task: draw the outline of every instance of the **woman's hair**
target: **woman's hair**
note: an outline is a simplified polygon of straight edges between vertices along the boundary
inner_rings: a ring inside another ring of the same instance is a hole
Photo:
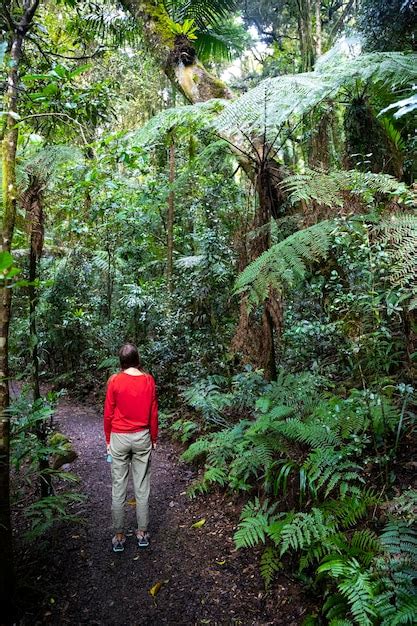
[[[119,358],[121,367],[123,370],[132,367],[140,367],[141,363],[137,347],[133,344],[127,343],[120,348],[119,353]]]

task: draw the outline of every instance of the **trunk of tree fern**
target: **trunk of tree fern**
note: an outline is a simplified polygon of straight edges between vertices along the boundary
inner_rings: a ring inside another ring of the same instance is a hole
[[[266,377],[272,380],[276,379],[276,363],[274,333],[280,335],[282,328],[283,305],[281,296],[276,290],[271,290],[268,299],[264,304],[262,312],[248,313],[247,301],[244,297],[240,304],[240,312],[238,326],[232,344],[232,348],[242,355],[243,360],[263,369]],[[280,207],[283,201],[283,196],[276,183],[282,178],[283,174],[276,162],[268,158],[260,164],[256,179],[256,188],[259,202],[255,213],[248,253],[247,262],[252,262],[270,247],[270,225],[272,217],[278,217]]]

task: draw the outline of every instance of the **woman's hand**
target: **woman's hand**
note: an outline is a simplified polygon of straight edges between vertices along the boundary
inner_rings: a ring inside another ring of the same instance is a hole
[[[158,443],[154,442],[152,444],[152,450],[156,450],[157,448],[157,444]]]
[[[111,454],[110,448],[110,444],[106,444],[106,452],[107,454]]]

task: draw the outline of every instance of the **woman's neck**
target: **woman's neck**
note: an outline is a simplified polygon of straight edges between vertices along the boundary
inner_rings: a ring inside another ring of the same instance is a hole
[[[139,376],[143,375],[143,372],[137,368],[135,367],[130,367],[128,368],[123,370],[124,373],[134,376]]]

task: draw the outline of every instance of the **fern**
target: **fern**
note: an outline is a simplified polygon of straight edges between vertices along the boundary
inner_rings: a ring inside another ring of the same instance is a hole
[[[370,53],[351,59],[344,59],[335,66],[330,67],[322,63],[315,72],[292,75],[283,75],[263,80],[254,88],[249,90],[238,99],[226,105],[216,121],[216,128],[221,133],[227,132],[242,141],[242,137],[265,135],[266,142],[274,142],[289,120],[293,121],[302,117],[324,100],[334,98],[341,89],[348,89],[359,81],[377,83],[401,82],[406,83],[416,79],[417,75],[416,55],[397,53]]]
[[[333,577],[338,580],[338,588],[341,594],[345,597],[349,604],[350,610],[355,620],[362,626],[371,626],[372,623],[371,618],[377,615],[374,609],[373,595],[373,590],[369,573],[363,570],[361,566],[357,560],[353,558],[348,560],[336,559],[327,562],[321,565],[318,569],[318,573],[327,572]]]
[[[223,106],[222,101],[218,100],[215,101],[211,100],[191,105],[186,105],[174,108],[167,109],[153,117],[141,128],[128,134],[125,139],[130,145],[137,146],[152,147],[164,143],[168,134],[177,129],[185,128],[188,132],[193,133],[200,129],[209,129],[212,125],[214,119]]]
[[[273,456],[273,452],[267,442],[262,442],[257,445],[244,450],[240,450],[236,457],[230,465],[230,480],[232,487],[235,478],[242,479],[246,483],[250,477],[258,478],[261,472],[265,473],[272,461]]]
[[[265,587],[267,589],[269,588],[273,579],[275,575],[282,567],[277,550],[271,546],[267,546],[263,552],[260,562],[260,569],[261,575],[264,581]]]
[[[187,496],[194,497],[198,494],[203,494],[207,493],[209,489],[213,484],[217,484],[221,486],[225,486],[227,482],[227,473],[224,469],[217,467],[208,467],[204,473],[202,480],[197,481],[190,486],[187,491]]]
[[[335,223],[328,221],[324,221],[292,234],[283,241],[273,246],[245,268],[236,281],[235,291],[239,292],[248,291],[251,303],[259,303],[266,298],[271,287],[281,290],[286,285],[291,286],[305,277],[308,265],[323,259],[327,256],[331,241],[331,236],[335,229]]]
[[[401,215],[396,215],[378,225],[375,229],[376,234],[379,235],[389,256],[390,262],[390,271],[389,276],[391,284],[394,288],[398,287],[402,288],[407,295],[409,300],[409,308],[414,310],[417,306],[417,257],[416,253],[417,245],[417,217],[413,214],[405,214]]]
[[[325,424],[312,422],[303,422],[296,418],[290,418],[284,422],[276,424],[275,430],[290,440],[295,441],[317,447],[336,446],[342,443],[340,436],[335,432],[333,432],[329,426]]]
[[[417,566],[417,535],[415,531],[404,522],[391,522],[387,524],[380,538],[382,544],[385,550],[390,554],[400,556],[403,558],[408,559]]]
[[[344,207],[345,199],[344,192],[348,191],[358,196],[367,204],[379,193],[393,199],[399,199],[406,204],[413,202],[413,193],[404,183],[387,174],[364,172],[357,170],[336,170],[328,173],[307,169],[301,174],[294,174],[288,177],[283,181],[282,186],[290,195],[290,203],[295,204],[301,201],[308,203],[314,201],[321,205],[335,207]]]
[[[202,437],[190,445],[187,449],[181,456],[182,460],[187,462],[191,462],[200,457],[207,454],[210,449],[211,445],[211,441],[209,437]]]
[[[347,497],[342,500],[328,500],[321,504],[321,508],[327,515],[331,515],[336,521],[338,526],[344,528],[348,528],[356,524],[360,519],[364,518],[367,513],[368,508],[378,502],[378,498],[374,495],[372,491],[368,490],[369,491],[362,491],[360,498],[355,496]]]
[[[314,508],[308,513],[301,512],[293,514],[289,514],[284,520],[273,523],[268,530],[268,534],[274,543],[280,547],[280,554],[281,556],[290,549],[296,551],[306,549],[315,543],[323,541],[335,532],[336,526],[331,517],[325,516],[319,508]]]
[[[266,537],[271,519],[273,517],[277,504],[270,504],[267,498],[262,504],[258,497],[246,504],[242,511],[238,528],[234,535],[235,544],[237,548],[248,547],[253,547],[260,542],[265,543]]]
[[[360,491],[358,482],[363,484],[364,480],[360,473],[363,468],[358,464],[352,461],[348,457],[351,451],[346,447],[340,450],[336,450],[331,448],[320,448],[312,452],[307,459],[304,465],[309,478],[309,482],[314,485],[314,487],[317,492],[324,488],[324,495],[327,496],[338,486],[342,499],[349,493],[355,493],[359,495]]]

